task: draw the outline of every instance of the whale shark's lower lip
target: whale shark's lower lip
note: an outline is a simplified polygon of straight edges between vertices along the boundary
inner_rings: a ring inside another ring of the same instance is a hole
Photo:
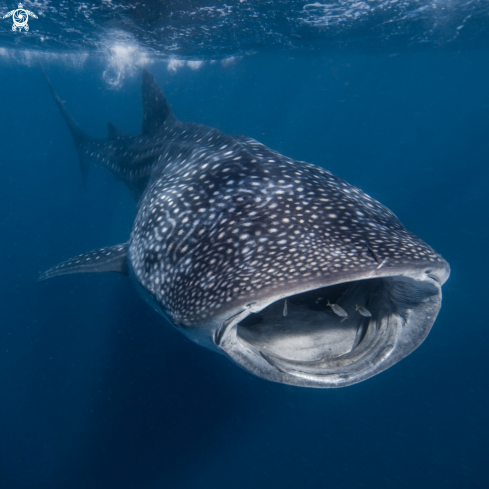
[[[421,344],[431,329],[441,305],[441,286],[447,275],[447,270],[425,270],[422,272],[357,280],[314,289],[278,299],[258,311],[256,306],[241,311],[223,323],[216,333],[215,342],[224,353],[240,366],[258,376],[273,381],[306,387],[342,387],[362,381],[386,369],[406,356]],[[346,319],[337,315],[327,303],[340,305],[349,314]],[[357,306],[363,306],[372,316],[366,317],[356,311]],[[250,314],[250,309],[257,311]]]

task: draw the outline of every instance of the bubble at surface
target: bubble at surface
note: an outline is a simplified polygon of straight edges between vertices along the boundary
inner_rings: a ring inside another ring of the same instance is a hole
[[[115,32],[108,36],[107,40],[103,43],[106,54],[106,68],[103,73],[103,79],[110,88],[117,89],[121,86],[126,78],[134,76],[140,72],[140,68],[150,63],[149,57],[142,47],[130,37],[121,32]]]

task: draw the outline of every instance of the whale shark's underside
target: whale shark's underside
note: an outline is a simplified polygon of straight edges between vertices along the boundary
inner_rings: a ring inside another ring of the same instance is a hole
[[[137,201],[137,214],[129,242],[79,255],[42,274],[39,281],[59,275],[84,272],[120,272],[130,276],[140,293],[174,326],[198,344],[223,354],[246,370],[262,378],[288,384],[313,387],[338,387],[354,384],[387,369],[417,348],[427,336],[441,307],[441,287],[450,274],[446,260],[405,228],[392,212],[366,194],[321,167],[288,158],[247,137],[227,135],[211,127],[178,121],[150,72],[144,70],[142,85],[144,112],[141,135],[125,135],[110,123],[108,139],[93,139],[78,127],[47,80],[51,91],[71,131],[79,154],[84,182],[90,162],[106,167],[126,184]],[[338,315],[344,309],[347,318]]]

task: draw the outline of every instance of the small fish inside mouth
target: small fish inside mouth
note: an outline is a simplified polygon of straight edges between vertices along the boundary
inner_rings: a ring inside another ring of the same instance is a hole
[[[340,306],[337,304],[331,304],[328,300],[328,302],[327,306],[331,307],[331,308],[335,314],[343,318],[347,318],[348,317],[348,313]]]
[[[358,311],[362,316],[367,317],[371,317],[372,315],[369,310],[362,306],[360,306],[356,305],[356,311]]]
[[[285,318],[288,314],[288,310],[287,299],[285,299],[284,304],[283,313],[283,315]]]
[[[349,315],[347,311],[355,311],[356,302],[368,303],[374,298],[380,281],[373,279],[330,286],[295,295],[271,304],[258,313],[252,314],[238,324],[238,336],[268,354],[298,360],[314,360],[325,356],[336,357],[349,352],[361,342],[368,328],[368,319],[359,314]],[[374,311],[374,304],[368,306]],[[344,306],[338,306],[338,301]]]

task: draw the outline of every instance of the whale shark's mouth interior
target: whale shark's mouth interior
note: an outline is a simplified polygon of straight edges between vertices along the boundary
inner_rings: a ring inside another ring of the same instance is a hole
[[[268,363],[268,367],[254,365],[254,373],[270,379],[269,367],[287,377],[279,381],[300,385],[336,386],[352,384],[369,377],[393,364],[414,350],[426,337],[440,307],[440,288],[436,280],[426,275],[427,280],[418,280],[403,276],[366,279],[319,288],[287,297],[287,307],[284,298],[269,305],[260,311],[249,315],[236,325],[236,341],[249,359],[252,352]],[[348,314],[347,319],[337,315],[327,303],[340,305]],[[396,359],[385,366],[380,365],[395,351]],[[363,306],[372,317],[366,317],[357,310],[356,306]],[[244,354],[233,355],[238,363],[249,363],[240,361]],[[242,365],[251,370],[249,365]]]

